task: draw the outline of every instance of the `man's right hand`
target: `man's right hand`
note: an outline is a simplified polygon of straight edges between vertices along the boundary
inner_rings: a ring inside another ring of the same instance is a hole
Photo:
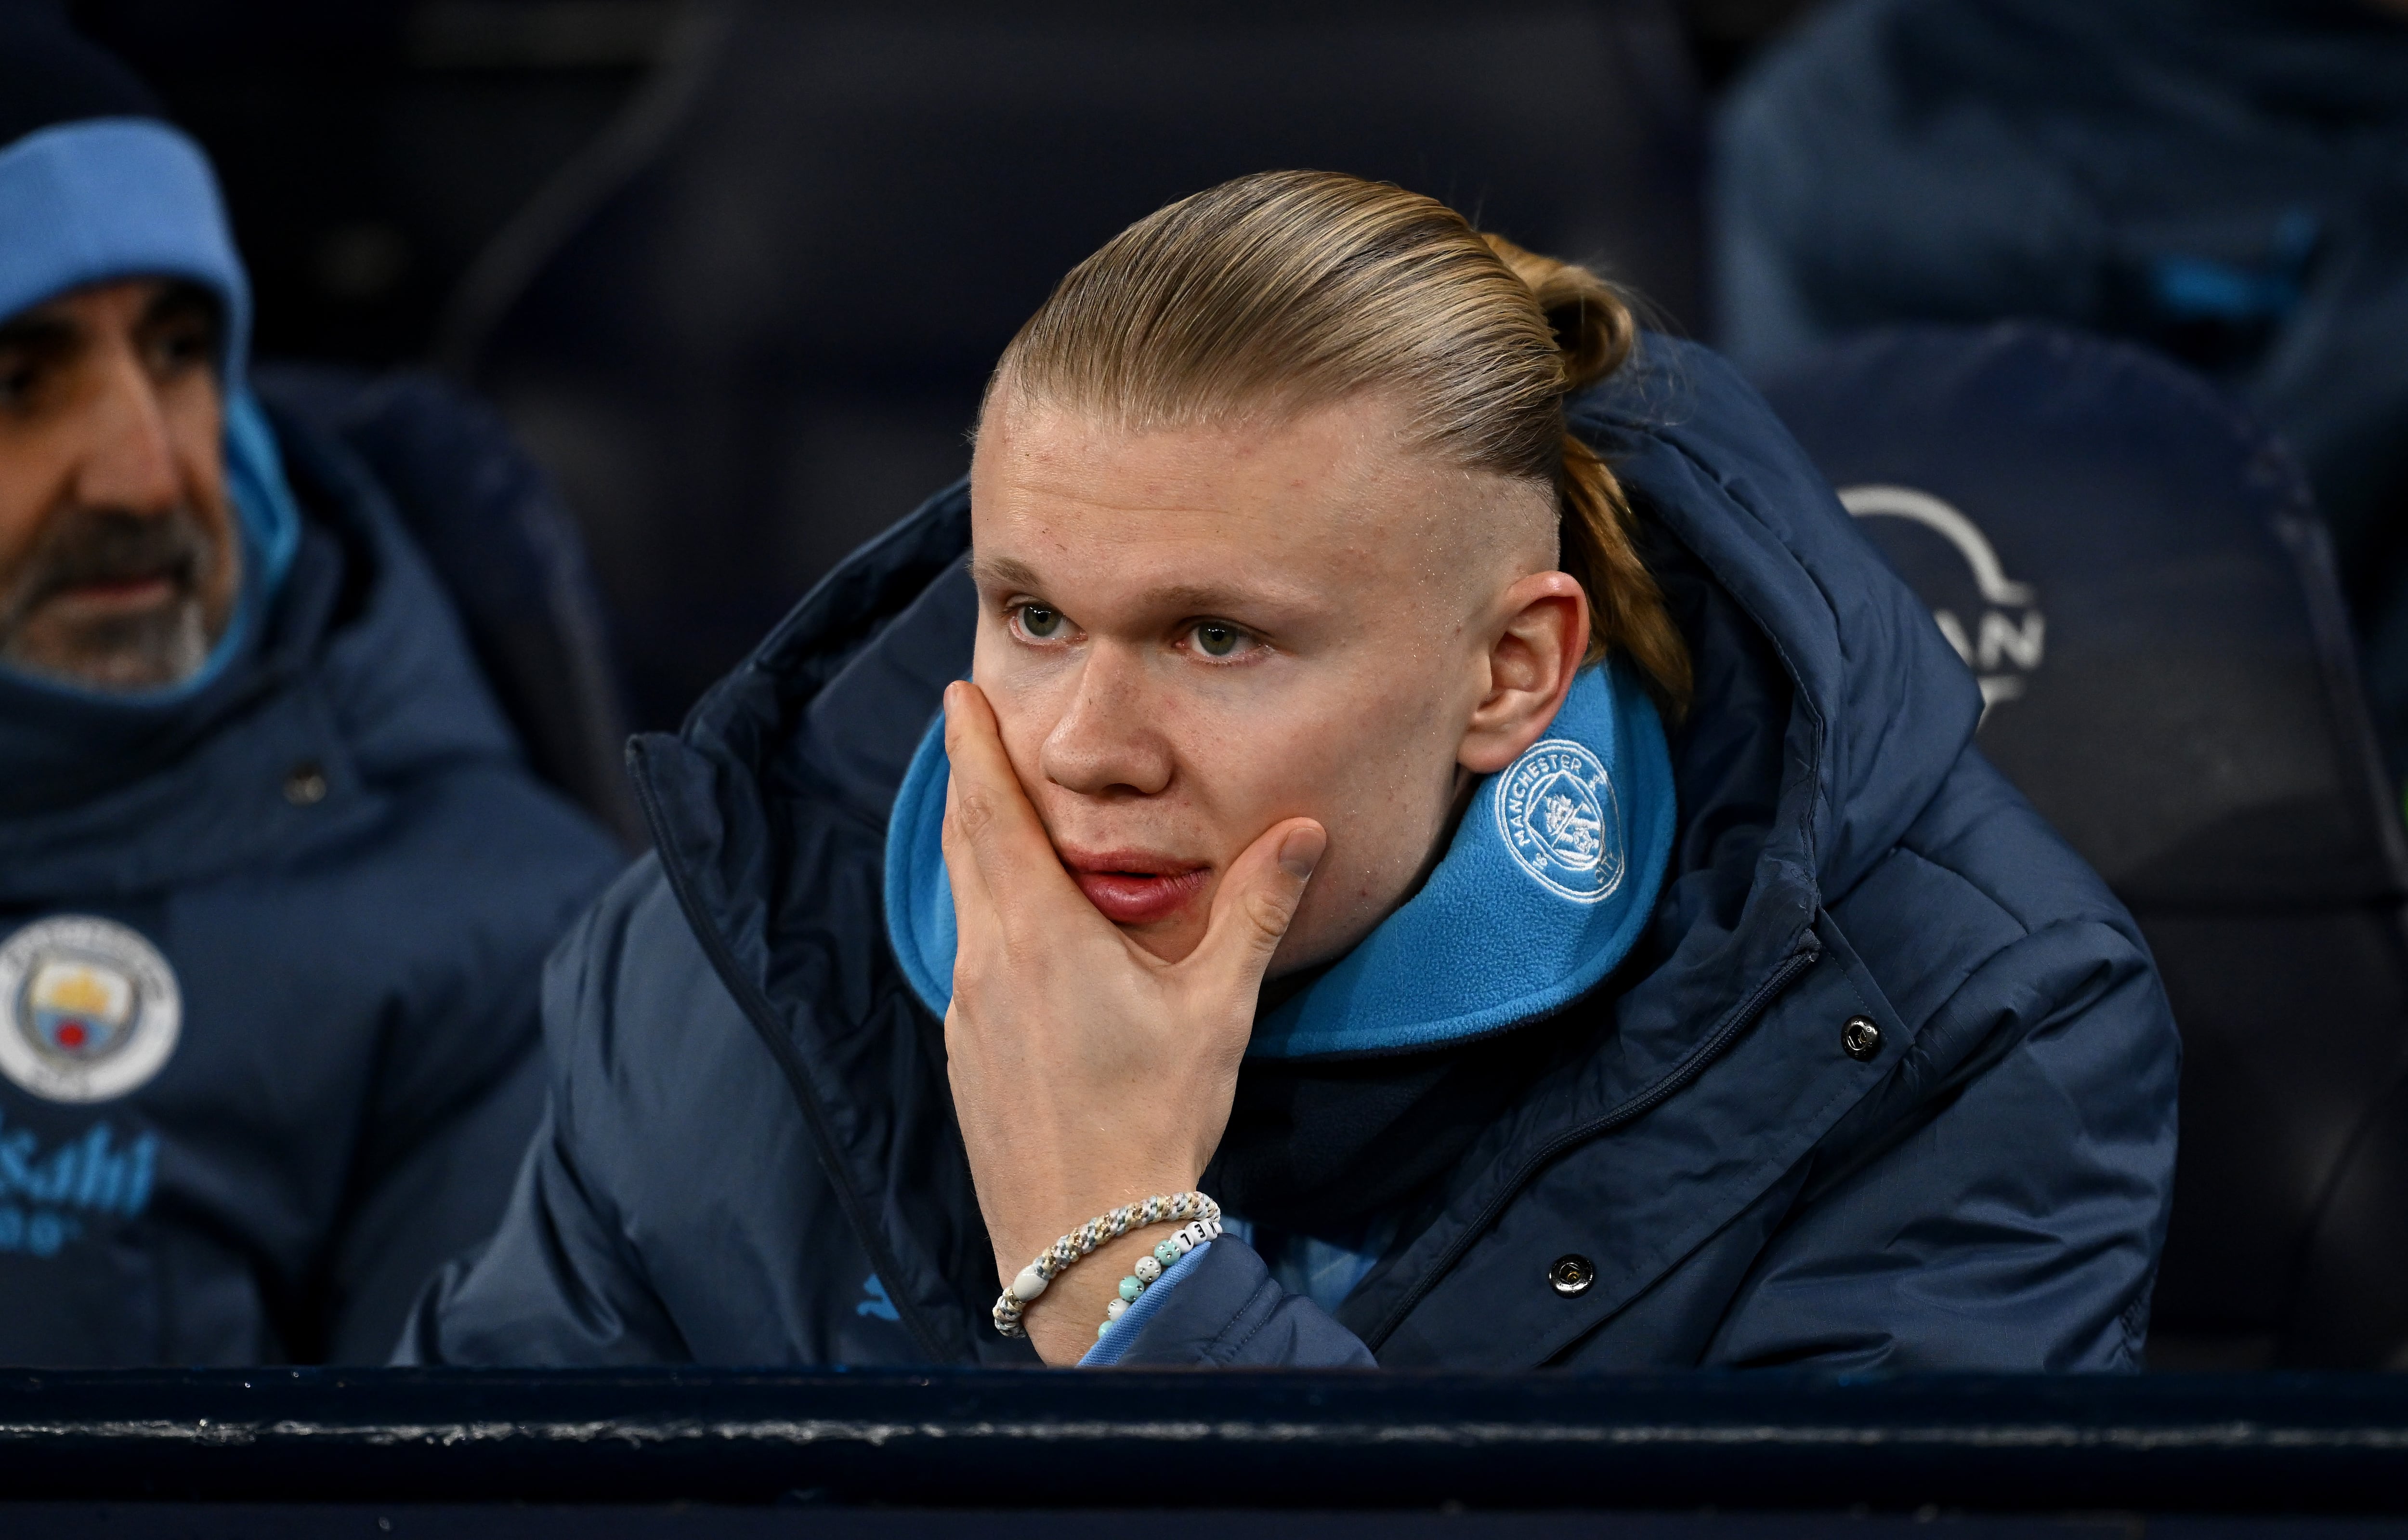
[[[1323,827],[1309,818],[1285,819],[1241,853],[1217,891],[1205,940],[1181,962],[1166,963],[1135,943],[1087,901],[1065,871],[1005,752],[991,707],[976,684],[959,682],[947,689],[945,734],[952,770],[942,839],[960,936],[946,1029],[949,1076],[980,1200],[1004,1284],[1059,1236],[1096,1215],[1150,1195],[1192,1189],[1224,1134],[1266,971],[1326,843]],[[1056,1280],[1024,1319],[1033,1342],[1048,1363],[1073,1363],[1092,1346],[1121,1276],[1168,1231],[1155,1228],[1103,1247]]]

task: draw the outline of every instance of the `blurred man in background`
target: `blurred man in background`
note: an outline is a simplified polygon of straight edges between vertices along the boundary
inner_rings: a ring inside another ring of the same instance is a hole
[[[1713,199],[1719,340],[1752,367],[1847,330],[1889,323],[2043,318],[2151,343],[2238,390],[2291,440],[2310,472],[2351,593],[2378,718],[2397,775],[2408,772],[2408,0],[1858,0],[1830,7],[1742,80],[1726,108]]]
[[[435,1265],[490,1229],[541,1101],[536,976],[552,940],[617,866],[614,845],[526,770],[437,585],[375,480],[336,442],[266,412],[245,383],[250,297],[208,163],[118,64],[71,36],[50,12],[0,1],[0,1362],[58,1364],[381,1360],[410,1296]]]

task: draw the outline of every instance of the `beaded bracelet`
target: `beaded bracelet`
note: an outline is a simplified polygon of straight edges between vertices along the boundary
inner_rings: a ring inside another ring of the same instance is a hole
[[[1139,1259],[1133,1273],[1120,1281],[1117,1298],[1108,1304],[1107,1318],[1097,1326],[1097,1337],[1102,1338],[1128,1309],[1175,1262],[1197,1246],[1218,1238],[1223,1230],[1218,1217],[1194,1221],[1155,1246],[1152,1255]]]
[[[1075,1231],[1065,1234],[1019,1274],[995,1303],[992,1314],[996,1331],[1005,1337],[1025,1336],[1021,1317],[1057,1275],[1106,1242],[1136,1230],[1166,1221],[1201,1219],[1218,1234],[1221,1213],[1218,1203],[1201,1192],[1191,1191],[1175,1195],[1157,1195],[1093,1218]]]

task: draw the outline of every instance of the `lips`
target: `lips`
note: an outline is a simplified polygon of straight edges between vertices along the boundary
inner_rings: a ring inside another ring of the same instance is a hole
[[[1091,855],[1064,853],[1064,865],[1081,890],[1105,917],[1119,925],[1143,925],[1170,918],[1203,890],[1211,869],[1140,852],[1108,852]]]
[[[175,573],[154,573],[86,583],[57,590],[53,602],[73,611],[109,613],[150,609],[174,597],[180,588]]]

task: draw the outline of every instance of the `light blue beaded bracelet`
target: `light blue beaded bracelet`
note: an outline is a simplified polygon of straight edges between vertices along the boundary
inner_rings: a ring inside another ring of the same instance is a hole
[[[1098,1324],[1097,1336],[1102,1338],[1147,1289],[1163,1275],[1167,1269],[1195,1247],[1218,1237],[1223,1232],[1217,1207],[1211,1216],[1187,1225],[1155,1246],[1152,1255],[1140,1259],[1133,1273],[1121,1280],[1118,1288],[1119,1298],[1110,1303],[1106,1320]]]

